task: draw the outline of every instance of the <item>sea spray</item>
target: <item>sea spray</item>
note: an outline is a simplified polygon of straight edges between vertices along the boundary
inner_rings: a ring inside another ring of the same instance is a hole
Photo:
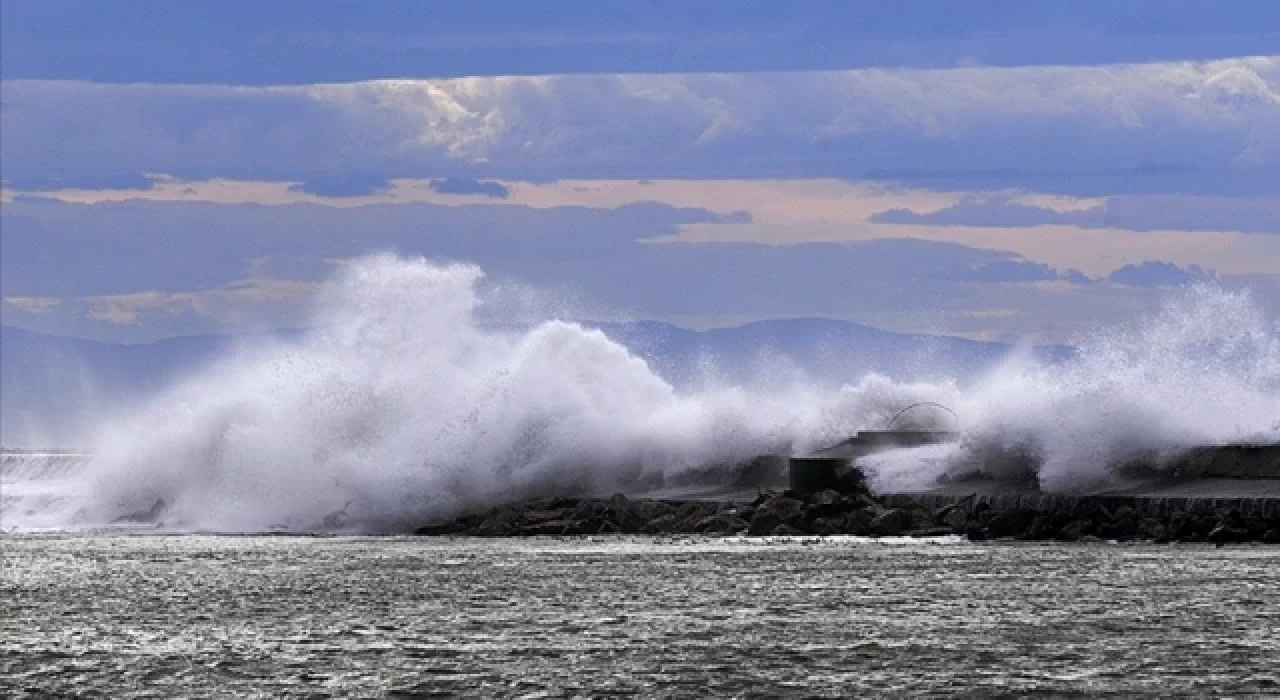
[[[991,450],[1027,456],[1036,469],[1041,489],[1058,492],[1076,491],[1115,478],[1115,467],[1137,462],[1155,468],[1181,450],[1194,445],[1280,441],[1280,327],[1261,312],[1248,293],[1199,284],[1175,292],[1156,314],[1113,327],[1096,329],[1076,340],[1077,354],[1073,361],[1056,364],[1035,363],[1022,356],[1012,358],[967,392],[959,408],[967,420],[967,449],[987,458],[978,465],[994,469],[1000,460],[990,458]]]
[[[181,380],[144,403],[104,417],[93,441],[95,459],[37,512],[6,508],[5,527],[98,525],[132,513],[159,513],[168,527],[245,531],[261,529],[394,531],[490,503],[542,494],[641,491],[707,465],[732,465],[764,452],[803,451],[837,442],[857,430],[882,428],[904,405],[927,400],[953,408],[965,437],[957,446],[923,448],[866,460],[872,485],[882,490],[922,488],[949,471],[1000,468],[993,455],[1022,455],[1045,489],[1067,491],[1110,477],[1110,467],[1131,458],[1166,455],[1191,444],[1280,439],[1280,335],[1247,295],[1204,286],[1185,290],[1157,315],[1082,337],[1072,360],[1049,364],[1021,352],[977,382],[901,382],[875,373],[837,389],[789,370],[790,380],[676,388],[631,351],[597,331],[552,319],[504,332],[477,320],[502,316],[475,266],[378,255],[349,262],[322,288],[308,331],[289,339],[260,340]]]
[[[765,393],[727,384],[680,392],[624,347],[577,324],[548,320],[518,332],[497,332],[476,322],[479,316],[491,317],[477,267],[373,255],[345,266],[320,292],[310,330],[300,337],[245,347],[164,391],[142,407],[104,421],[94,442],[97,458],[59,517],[97,524],[162,503],[169,526],[239,530],[315,528],[326,524],[377,530],[394,529],[484,503],[545,493],[626,491],[647,488],[692,468],[740,463],[759,453],[809,449],[884,419],[884,412],[911,400],[956,400],[954,386],[899,384],[875,375],[843,390],[820,392],[801,382]]]

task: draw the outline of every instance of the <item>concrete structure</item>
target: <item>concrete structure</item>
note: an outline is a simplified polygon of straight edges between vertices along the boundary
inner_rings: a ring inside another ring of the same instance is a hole
[[[881,494],[888,505],[920,505],[935,509],[949,505],[983,506],[998,510],[1017,509],[1044,510],[1071,509],[1085,500],[1112,508],[1128,506],[1145,515],[1160,516],[1176,511],[1197,512],[1218,512],[1235,509],[1244,514],[1268,515],[1280,512],[1280,444],[1233,444],[1191,448],[1159,467],[1127,464],[1120,480],[1098,488],[1067,494],[1044,493],[1035,480],[1002,481],[974,474],[939,482],[932,488],[913,493]],[[790,459],[790,488],[803,493],[832,488],[861,477],[857,462],[863,456],[887,450],[959,440],[957,433],[930,431],[866,431],[835,446],[809,455]]]

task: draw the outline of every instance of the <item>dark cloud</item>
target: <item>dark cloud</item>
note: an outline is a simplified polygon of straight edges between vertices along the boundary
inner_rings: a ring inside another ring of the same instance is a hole
[[[907,209],[897,208],[877,213],[870,218],[871,222],[893,224],[922,224],[942,226],[1017,227],[1051,224],[1078,224],[1080,217],[1069,214],[1064,214],[1048,209],[1013,202],[1004,197],[975,196],[966,198],[958,203],[932,212],[917,213]]]
[[[372,195],[384,192],[388,189],[389,183],[385,177],[370,175],[353,175],[326,176],[316,177],[290,187],[290,190],[325,197],[347,197]]]
[[[646,239],[677,233],[682,224],[720,222],[716,213],[643,201],[613,209],[565,207],[543,209],[495,204],[456,206],[409,204],[336,208],[305,204],[271,206],[141,202],[81,205],[29,198],[4,207],[3,292],[5,296],[72,298],[122,294],[144,290],[171,292],[235,288],[233,283],[246,278],[319,280],[331,270],[331,260],[381,250],[478,263],[498,279],[511,280],[641,317],[835,315],[866,311],[897,312],[959,308],[970,289],[986,283],[1037,280],[1056,276],[1050,269],[1010,254],[951,244],[894,238],[855,244],[809,244],[797,245],[654,243]],[[148,332],[179,323],[181,332],[198,332],[199,319],[155,309],[138,314]],[[83,305],[71,301],[45,316],[50,320],[83,313]],[[205,331],[217,330],[216,322],[206,319]]]
[[[6,169],[2,182],[4,187],[13,189],[37,192],[66,189],[149,190],[154,185],[155,179],[142,173],[125,172],[81,173],[74,172],[31,174]]]
[[[1054,268],[1044,264],[1015,259],[1008,259],[989,262],[958,272],[950,278],[959,281],[978,283],[1010,283],[1043,281],[1061,279],[1062,275]]]
[[[1280,234],[1280,197],[1246,199],[1238,197],[1183,195],[1179,196],[1152,195],[1148,196],[1112,196],[1099,206],[1071,211],[1061,211],[1024,204],[1003,196],[970,196],[955,204],[932,212],[918,213],[905,209],[892,209],[873,215],[871,221],[892,224],[921,224],[943,226],[1022,227],[1045,225],[1070,225],[1088,228],[1115,228],[1139,231],[1172,230],[1231,231]]]
[[[441,194],[466,195],[477,195],[505,199],[509,194],[508,188],[500,182],[476,180],[461,178],[446,178],[439,180],[432,180],[429,186],[431,190]]]
[[[1128,286],[1178,286],[1211,279],[1215,276],[1213,272],[1205,270],[1194,264],[1184,268],[1172,263],[1148,260],[1140,264],[1126,265],[1112,272],[1107,279],[1111,282]]]

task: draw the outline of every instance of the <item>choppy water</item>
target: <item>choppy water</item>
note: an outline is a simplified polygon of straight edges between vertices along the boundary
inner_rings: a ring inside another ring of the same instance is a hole
[[[960,541],[774,540],[464,540],[33,534],[4,536],[3,616],[0,620],[0,694],[190,697],[261,696],[657,696],[1048,695],[1179,696],[1280,695],[1280,550],[1273,548],[974,545]]]

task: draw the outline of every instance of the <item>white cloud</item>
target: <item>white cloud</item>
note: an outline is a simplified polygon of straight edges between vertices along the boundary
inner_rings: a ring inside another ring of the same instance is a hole
[[[4,82],[3,152],[7,177],[68,177],[161,171],[188,176],[284,179],[357,171],[392,176],[446,170],[560,177],[602,171],[696,176],[911,171],[1004,170],[1048,172],[1175,166],[1181,168],[1280,167],[1280,56],[1211,61],[1100,66],[867,70],[751,74],[581,75],[372,81],[359,83],[261,87],[103,84],[17,80]]]
[[[12,296],[2,298],[5,302],[26,313],[39,315],[48,313],[54,310],[62,303],[61,299],[54,297],[22,296]]]

